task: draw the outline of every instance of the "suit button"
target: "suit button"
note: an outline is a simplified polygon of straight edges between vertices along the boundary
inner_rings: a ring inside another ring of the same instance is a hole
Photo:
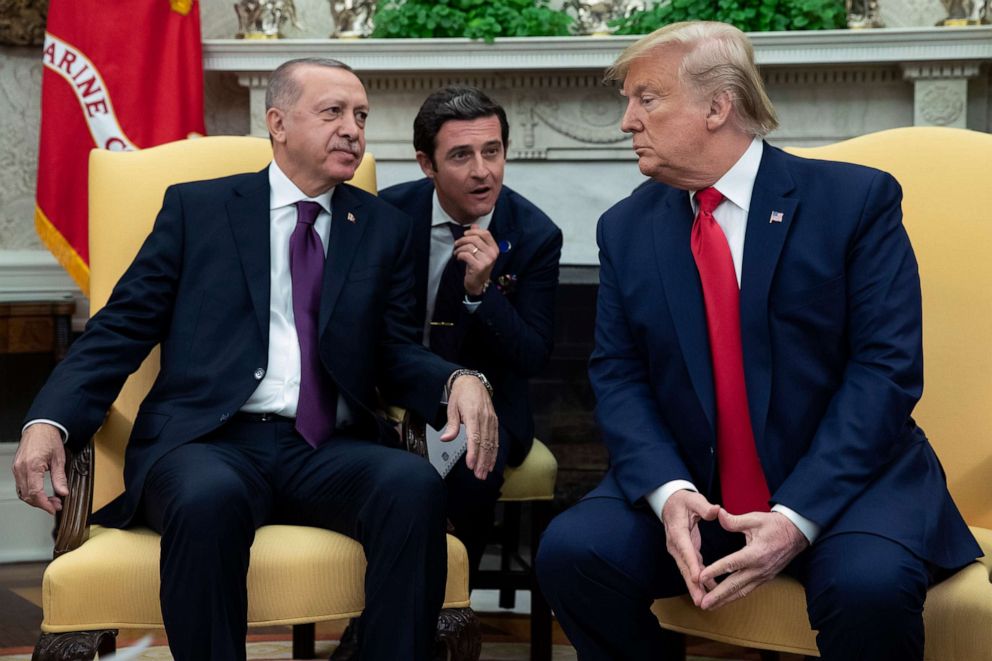
[[[262,368],[257,368],[254,372],[254,377],[256,380],[260,380],[263,378],[265,374],[265,370]]]

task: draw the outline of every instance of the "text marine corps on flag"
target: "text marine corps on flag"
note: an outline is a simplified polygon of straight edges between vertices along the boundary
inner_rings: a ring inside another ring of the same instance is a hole
[[[73,88],[83,109],[95,145],[104,149],[120,151],[137,149],[124,133],[114,113],[113,106],[99,72],[83,53],[50,34],[46,34],[43,62],[46,67],[63,77]]]

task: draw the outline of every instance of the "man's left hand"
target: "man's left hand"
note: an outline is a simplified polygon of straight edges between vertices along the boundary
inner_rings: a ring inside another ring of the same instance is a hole
[[[470,374],[458,376],[451,387],[447,408],[447,424],[441,438],[442,442],[453,440],[457,435],[461,424],[465,424],[468,441],[466,455],[466,464],[478,479],[484,480],[493,469],[495,465],[499,443],[498,422],[489,393],[481,380]]]
[[[753,589],[777,576],[809,543],[800,530],[785,516],[777,512],[756,512],[740,515],[733,515],[721,508],[718,518],[721,527],[731,532],[742,532],[745,536],[745,548],[720,559],[703,569],[700,575],[700,584],[712,584],[718,577],[726,575],[725,579],[703,597],[699,607],[705,610],[714,610],[749,594]]]
[[[489,281],[493,267],[499,255],[499,246],[488,230],[481,229],[476,225],[472,225],[465,233],[463,237],[457,240],[454,245],[454,257],[464,263],[466,267],[464,283],[465,291],[470,295],[479,296],[483,293],[485,284]]]

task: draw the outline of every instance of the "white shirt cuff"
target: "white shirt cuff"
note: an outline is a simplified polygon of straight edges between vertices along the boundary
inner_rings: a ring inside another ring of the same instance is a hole
[[[469,301],[466,296],[463,300],[463,304],[466,310],[470,314],[474,314],[478,307],[481,305],[482,301]]]
[[[771,511],[780,513],[790,520],[802,533],[812,545],[820,532],[820,526],[812,521],[804,517],[793,510],[781,504],[776,504],[771,509]]]
[[[59,423],[48,419],[35,419],[26,423],[22,429],[22,435],[27,428],[38,423],[44,423],[49,424],[57,428],[61,432],[63,443],[67,442],[68,438],[68,433],[65,427]]]
[[[654,512],[661,520],[663,508],[672,494],[679,490],[683,490],[698,491],[692,483],[686,480],[672,480],[659,487],[645,497]]]

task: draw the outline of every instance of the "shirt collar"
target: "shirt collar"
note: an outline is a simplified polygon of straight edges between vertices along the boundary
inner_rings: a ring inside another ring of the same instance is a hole
[[[433,194],[432,227],[437,227],[449,223],[460,224],[452,218],[441,206],[436,189]],[[480,217],[470,224],[474,224],[483,230],[487,230],[492,218],[495,207],[494,209],[484,216]]]
[[[279,167],[273,159],[268,169],[268,173],[270,188],[270,211],[283,207],[295,205],[297,201],[306,200],[317,202],[326,213],[330,214],[331,207],[330,203],[334,188],[330,189],[319,195],[312,197],[305,195]]]
[[[755,137],[747,149],[738,160],[713,186],[722,193],[725,198],[746,212],[749,211],[750,202],[763,151],[763,139]]]

